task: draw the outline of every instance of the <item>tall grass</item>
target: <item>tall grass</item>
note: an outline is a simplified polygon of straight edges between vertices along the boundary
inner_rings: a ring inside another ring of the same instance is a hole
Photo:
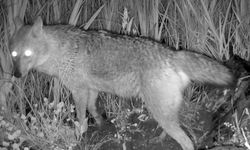
[[[230,0],[226,1],[214,0],[207,1],[203,0],[181,0],[177,1],[171,0],[166,1],[156,0],[73,0],[38,0],[34,1],[22,0],[1,0],[0,12],[0,93],[1,105],[9,110],[23,116],[22,120],[17,120],[29,137],[30,141],[38,142],[42,139],[43,144],[47,144],[56,143],[61,140],[65,142],[66,147],[71,147],[70,143],[80,142],[81,139],[73,138],[74,129],[68,127],[76,127],[71,102],[72,100],[70,92],[56,79],[50,77],[33,71],[27,77],[20,80],[15,80],[11,79],[11,61],[10,54],[8,50],[8,43],[10,36],[15,32],[15,27],[13,22],[14,18],[18,16],[26,23],[32,23],[37,16],[42,16],[46,24],[58,24],[58,23],[75,25],[85,29],[104,29],[123,34],[133,34],[144,37],[149,37],[158,41],[162,41],[166,44],[177,49],[186,49],[200,52],[208,55],[218,60],[228,60],[232,54],[237,54],[249,61],[249,31],[248,26],[250,17],[248,12],[250,5],[249,0]],[[123,107],[123,101],[115,96],[103,94],[99,95],[105,99],[105,109],[109,117],[124,118],[117,121],[120,127],[127,125],[124,119],[127,115]],[[197,92],[197,88],[190,88],[185,91],[186,99],[192,99],[192,95]],[[197,96],[192,102],[197,102],[206,99],[206,95],[201,93],[201,97]],[[191,120],[189,115],[183,115],[187,120]],[[68,122],[63,124],[65,117]],[[6,100],[10,103],[6,107]],[[26,123],[33,118],[33,122]],[[27,115],[27,109],[30,111]]]
[[[11,90],[12,83],[11,76],[11,65],[12,65],[11,61],[11,57],[9,52],[8,51],[8,43],[9,31],[10,31],[8,27],[9,27],[8,22],[7,9],[8,4],[4,3],[1,4],[4,4],[0,6],[1,13],[0,14],[0,23],[1,21],[0,28],[0,107],[1,107],[0,109],[6,109],[6,103],[8,100],[7,98],[8,94]]]

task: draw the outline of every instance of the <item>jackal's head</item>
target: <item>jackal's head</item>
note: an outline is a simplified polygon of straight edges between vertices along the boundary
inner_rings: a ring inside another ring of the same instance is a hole
[[[32,26],[28,26],[28,25],[24,26],[22,21],[20,19],[16,18],[14,22],[15,24],[15,31],[13,36],[10,40],[9,46],[11,51],[11,53],[13,60],[13,72],[15,77],[21,77],[27,74],[30,69],[37,67],[42,64],[48,59],[49,55],[47,52],[48,50],[48,40],[43,29],[43,23],[41,18],[39,17]]]

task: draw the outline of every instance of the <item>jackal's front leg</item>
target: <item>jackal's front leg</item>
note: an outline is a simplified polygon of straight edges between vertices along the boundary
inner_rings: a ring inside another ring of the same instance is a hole
[[[94,118],[98,126],[101,126],[103,119],[101,115],[97,112],[96,106],[96,102],[98,95],[98,91],[95,91],[87,88],[83,88],[85,89],[73,90],[72,92],[74,100],[76,107],[77,117],[79,121],[81,126],[85,124],[88,125],[85,123],[87,118],[86,117],[86,108],[87,108],[89,112]]]
[[[88,109],[89,113],[93,116],[96,122],[99,127],[102,125],[103,119],[101,115],[97,112],[96,102],[98,95],[98,91],[96,91],[89,89],[88,96]]]
[[[84,89],[75,89],[70,92],[72,92],[74,101],[76,108],[77,119],[78,119],[80,125],[79,129],[80,127],[80,134],[81,134],[87,130],[88,125],[87,123],[86,112],[88,97],[88,89],[86,88],[82,88]]]

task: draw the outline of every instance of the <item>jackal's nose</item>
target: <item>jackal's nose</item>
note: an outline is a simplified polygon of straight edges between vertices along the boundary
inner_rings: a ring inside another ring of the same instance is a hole
[[[22,73],[17,69],[15,69],[13,75],[17,78],[18,78],[22,77]]]

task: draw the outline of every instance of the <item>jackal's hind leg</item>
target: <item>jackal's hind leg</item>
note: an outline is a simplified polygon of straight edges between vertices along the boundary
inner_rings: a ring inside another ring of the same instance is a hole
[[[182,91],[184,87],[184,86],[178,76],[172,75],[174,76],[168,75],[165,79],[164,76],[150,80],[150,81],[145,83],[142,90],[142,97],[144,100],[147,106],[153,115],[154,118],[168,135],[169,135],[178,142],[181,146],[183,150],[194,150],[193,142],[190,139],[186,134],[180,127],[178,117],[179,109],[182,103]]]
[[[180,97],[172,94],[171,95],[172,90],[168,92],[163,93],[159,93],[159,90],[161,91],[162,90],[158,88],[158,93],[156,89],[155,91],[156,93],[152,94],[149,99],[145,97],[145,101],[150,111],[152,112],[153,116],[163,129],[164,131],[178,142],[184,150],[194,150],[193,144],[189,137],[186,134],[181,128],[178,121],[178,113],[180,100],[176,98]],[[164,139],[164,133],[163,133],[157,138],[162,140],[163,137]],[[174,93],[177,94],[179,93]]]

